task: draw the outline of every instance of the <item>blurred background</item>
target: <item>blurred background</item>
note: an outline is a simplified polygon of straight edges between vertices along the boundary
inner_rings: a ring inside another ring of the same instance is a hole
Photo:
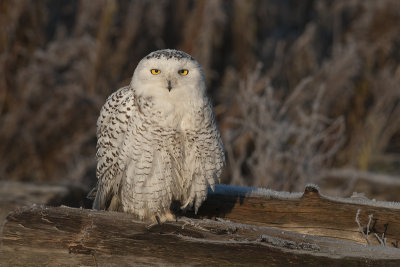
[[[319,184],[324,194],[373,198],[400,202],[400,0],[338,0],[334,1],[298,0],[159,0],[155,1],[101,0],[0,0],[0,180],[50,184],[72,184],[87,192],[96,182],[95,172],[96,122],[101,107],[112,92],[128,84],[139,60],[153,50],[168,48],[180,49],[194,56],[203,67],[228,158],[222,182],[235,185],[266,187],[276,190],[302,191],[307,183]]]

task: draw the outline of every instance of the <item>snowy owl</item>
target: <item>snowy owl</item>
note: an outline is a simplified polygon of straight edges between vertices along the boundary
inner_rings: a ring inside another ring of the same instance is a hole
[[[121,211],[134,214],[141,220],[157,222],[174,219],[170,209],[172,202],[178,201],[181,205],[181,209],[194,208],[196,212],[207,196],[208,186],[213,189],[222,171],[225,160],[223,145],[215,120],[211,104],[206,94],[206,85],[202,70],[198,62],[191,56],[181,51],[166,49],[150,53],[140,61],[134,72],[130,85],[119,89],[110,96],[101,110],[97,123],[97,173],[98,183],[92,194],[95,198],[93,205],[93,209],[104,209]]]

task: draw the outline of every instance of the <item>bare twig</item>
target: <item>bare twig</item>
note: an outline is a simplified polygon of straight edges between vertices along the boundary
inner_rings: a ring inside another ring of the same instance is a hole
[[[374,233],[374,235],[378,241],[382,246],[386,246],[386,240],[385,235],[383,232],[381,237],[378,237],[380,236],[376,233]]]
[[[370,226],[373,216],[373,214],[368,215],[369,220],[365,229],[365,231],[361,224],[359,220],[359,216],[361,211],[361,209],[358,209],[356,215],[355,220],[358,226],[361,233],[367,242],[368,245],[372,245],[371,244],[369,240],[368,236],[370,232]]]

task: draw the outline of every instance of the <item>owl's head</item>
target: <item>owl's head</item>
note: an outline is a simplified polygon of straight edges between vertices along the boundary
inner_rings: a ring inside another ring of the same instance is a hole
[[[138,96],[166,99],[170,101],[191,101],[195,99],[201,99],[205,94],[206,86],[202,70],[198,62],[193,57],[186,53],[181,51],[169,49],[165,49],[152,52],[141,60],[135,70],[131,82],[131,86],[135,91]]]

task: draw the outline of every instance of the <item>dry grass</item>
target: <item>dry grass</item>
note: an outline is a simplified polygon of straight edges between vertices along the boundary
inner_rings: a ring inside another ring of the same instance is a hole
[[[247,81],[241,84],[237,97],[240,112],[238,116],[231,119],[234,126],[225,131],[225,144],[228,155],[232,179],[231,184],[242,185],[264,186],[280,190],[294,190],[301,191],[307,183],[316,183],[320,172],[324,169],[330,167],[333,158],[344,143],[345,126],[343,116],[333,120],[320,113],[321,100],[326,89],[323,85],[316,91],[316,95],[308,93],[309,97],[305,97],[308,88],[312,82],[312,78],[306,78],[284,99],[280,100],[277,95],[277,90],[273,88],[268,80],[265,85],[260,84],[260,67],[249,76]],[[312,106],[307,110],[305,103]]]

